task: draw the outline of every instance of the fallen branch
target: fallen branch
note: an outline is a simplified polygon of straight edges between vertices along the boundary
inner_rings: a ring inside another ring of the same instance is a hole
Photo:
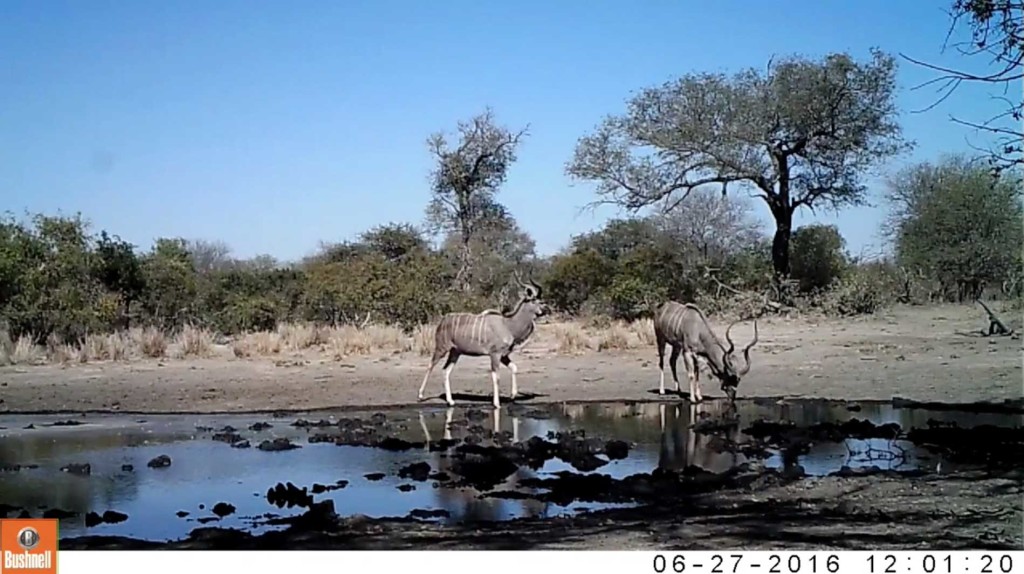
[[[1013,330],[1006,327],[1005,325],[981,299],[976,299],[976,302],[983,307],[987,314],[990,321],[988,331],[986,336],[1007,336],[1013,334]]]
[[[715,274],[718,269],[709,267],[705,267],[705,276],[711,279],[717,285],[716,298],[720,295],[721,291],[725,290],[737,296],[756,295],[751,291],[743,291],[726,284],[719,279]],[[777,312],[783,308],[783,305],[775,301],[769,301],[768,297],[770,289],[761,294],[762,304],[762,309],[757,313],[757,317],[763,315],[766,309],[770,309]]]

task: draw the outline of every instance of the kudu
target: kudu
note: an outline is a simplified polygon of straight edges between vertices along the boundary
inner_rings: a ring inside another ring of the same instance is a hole
[[[724,409],[711,407],[715,414],[708,412],[708,405],[698,405],[691,402],[688,409],[680,404],[670,404],[662,403],[658,404],[661,435],[657,468],[679,472],[695,466],[716,474],[725,472],[733,468],[743,460],[733,449],[712,448],[712,442],[724,438],[727,443],[737,443],[739,426],[726,426],[724,437],[698,432],[694,427],[704,415],[711,415],[720,420],[723,411],[728,411],[728,406]]]
[[[705,359],[712,373],[720,380],[722,389],[731,401],[735,401],[736,391],[741,378],[749,372],[751,366],[749,352],[758,340],[757,322],[754,318],[754,339],[742,350],[744,365],[740,370],[735,367],[735,346],[730,336],[731,328],[743,319],[731,323],[724,334],[729,344],[728,349],[723,345],[700,309],[694,304],[669,301],[659,306],[655,312],[654,328],[659,359],[660,381],[659,393],[665,395],[664,357],[666,344],[671,345],[670,365],[677,392],[681,392],[677,371],[677,359],[682,353],[690,387],[690,400],[698,403],[702,401],[700,389],[697,356]]]
[[[498,366],[505,365],[511,372],[511,400],[517,396],[517,366],[510,360],[510,354],[528,340],[535,328],[535,319],[548,313],[547,306],[540,300],[541,288],[534,282],[524,283],[517,272],[514,279],[524,291],[515,307],[506,314],[496,310],[486,310],[480,313],[455,312],[444,315],[436,328],[433,354],[419,391],[418,398],[422,401],[425,387],[433,370],[443,356],[448,355],[444,368],[444,385],[446,402],[450,407],[455,404],[451,394],[450,374],[459,358],[464,355],[473,357],[490,356],[490,368],[493,387],[493,408],[500,408]]]

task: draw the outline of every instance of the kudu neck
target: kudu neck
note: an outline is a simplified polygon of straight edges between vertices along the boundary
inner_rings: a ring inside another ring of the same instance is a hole
[[[702,342],[708,361],[712,363],[720,370],[724,370],[726,352],[727,348],[716,335],[714,332],[709,329],[701,335]]]
[[[525,304],[525,299],[520,299],[514,309],[509,313],[504,316],[507,326],[514,337],[518,339],[528,334],[533,327],[534,315]]]

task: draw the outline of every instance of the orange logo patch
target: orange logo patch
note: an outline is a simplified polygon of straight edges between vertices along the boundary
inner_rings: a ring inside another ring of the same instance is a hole
[[[55,574],[57,570],[58,530],[58,519],[0,519],[0,574]]]

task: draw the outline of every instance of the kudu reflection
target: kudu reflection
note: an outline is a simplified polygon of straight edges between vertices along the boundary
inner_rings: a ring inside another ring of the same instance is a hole
[[[661,434],[658,462],[658,468],[680,472],[692,465],[718,474],[744,462],[743,456],[736,453],[714,448],[713,442],[722,439],[714,435],[695,432],[691,426],[700,419],[702,413],[711,416],[720,417],[724,411],[731,411],[727,403],[697,404],[693,403],[669,405],[663,403],[658,405]],[[739,434],[739,426],[734,426],[725,431],[724,439],[728,441],[736,441]]]
[[[542,516],[547,514],[551,504],[537,500],[527,499],[510,500],[485,497],[481,499],[479,491],[468,487],[452,487],[444,483],[438,488],[434,488],[435,507],[448,511],[453,518],[468,522],[475,521],[495,521],[507,519],[511,513],[517,516]],[[441,452],[429,452],[429,444],[438,436],[446,440],[452,440],[453,436],[452,430],[455,408],[446,408],[444,416],[443,429],[438,433],[431,433],[427,418],[421,410],[419,420],[429,454],[427,460],[434,472],[442,472],[450,476],[453,482],[459,479],[453,468],[453,458]],[[536,473],[524,466],[519,468],[503,482],[495,486],[493,490],[528,490],[517,487],[518,480],[536,477]],[[491,413],[491,431],[495,433],[503,431],[500,410],[495,408]],[[519,441],[520,418],[510,415],[509,419],[513,441]]]

